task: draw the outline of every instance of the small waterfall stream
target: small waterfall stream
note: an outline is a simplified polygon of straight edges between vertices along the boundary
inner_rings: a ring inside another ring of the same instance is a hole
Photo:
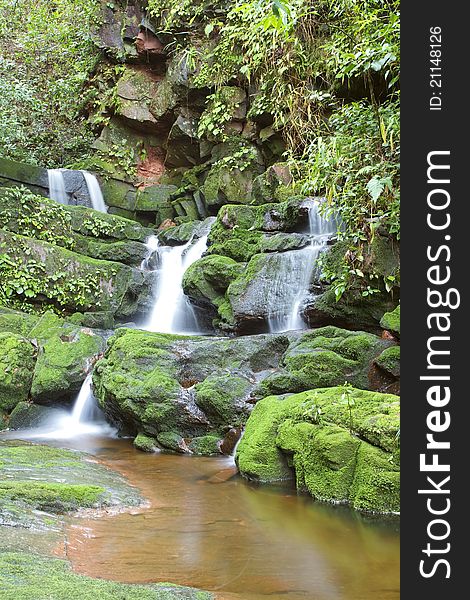
[[[68,205],[68,196],[65,189],[65,183],[63,175],[63,171],[60,169],[48,169],[47,174],[48,172],[49,197],[54,200],[62,204]]]
[[[107,212],[107,207],[105,203],[99,183],[95,175],[89,172],[85,171],[81,171],[83,175],[86,182],[90,199],[93,209],[102,212]]]
[[[106,213],[108,209],[104,201],[103,195],[98,181],[95,175],[87,171],[82,170],[78,171],[71,171],[67,169],[49,169],[48,172],[49,197],[58,202],[65,205],[69,205],[69,195],[66,190],[66,185],[65,178],[68,174],[81,173],[85,182],[89,198],[92,208],[100,212]]]
[[[214,219],[209,219],[209,230],[197,239],[191,238],[186,244],[177,246],[160,246],[157,239],[153,236],[148,240],[147,244],[151,252],[149,256],[143,263],[144,268],[151,267],[152,251],[157,253],[157,259],[158,285],[154,305],[149,321],[145,327],[146,330],[163,333],[198,334],[202,332],[194,309],[183,290],[182,283],[185,271],[196,261],[200,258],[207,248],[207,243],[210,227]]]
[[[320,214],[321,200],[313,199],[306,204],[308,211],[308,233],[310,237],[310,244],[304,248],[280,253],[272,259],[271,271],[275,274],[268,282],[267,299],[267,319],[270,334],[293,330],[304,329],[306,324],[301,314],[302,304],[308,295],[312,281],[318,278],[319,272],[317,261],[320,255],[327,247],[328,241],[337,233],[339,224],[337,217],[326,218]]]

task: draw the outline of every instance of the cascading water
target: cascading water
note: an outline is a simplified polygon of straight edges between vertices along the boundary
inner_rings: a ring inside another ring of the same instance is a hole
[[[158,284],[155,302],[150,319],[145,329],[151,331],[163,333],[196,334],[201,333],[196,314],[189,300],[183,290],[182,283],[184,274],[191,264],[200,258],[207,248],[209,230],[197,240],[191,239],[186,244],[178,246],[158,246],[156,250],[158,254]],[[156,244],[156,240],[152,236],[147,243],[149,248]],[[144,268],[149,265],[150,257],[143,262]],[[214,220],[210,218],[209,222],[210,226]]]
[[[92,390],[92,373],[89,373],[83,383],[73,406],[72,412],[63,416],[56,418],[36,429],[30,430],[27,437],[38,439],[68,439],[85,434],[106,435],[114,436],[116,432],[105,420],[103,413],[98,406]]]
[[[99,183],[95,175],[87,171],[81,171],[86,182],[90,199],[93,209],[102,212],[107,212],[107,207],[105,203]]]
[[[48,169],[48,174],[49,197],[54,200],[62,204],[68,204],[68,196],[65,189],[65,183],[62,169]]]
[[[99,183],[95,175],[87,171],[73,171],[66,169],[48,169],[49,197],[58,202],[65,205],[69,204],[70,199],[66,191],[66,183],[65,178],[68,177],[69,185],[74,185],[70,183],[72,180],[79,183],[75,183],[75,192],[71,194],[73,198],[79,189],[80,191],[79,197],[82,203],[86,202],[88,195],[92,208],[100,212],[107,212],[107,207],[105,203]],[[86,193],[81,183],[81,177],[76,178],[79,173],[85,182],[87,191]],[[78,203],[76,197],[74,203]]]
[[[328,241],[337,233],[339,224],[336,218],[326,218],[320,214],[321,201],[316,199],[308,202],[308,233],[310,237],[310,244],[303,249],[284,252],[273,257],[270,271],[273,276],[266,281],[269,288],[266,293],[267,301],[267,318],[270,333],[276,333],[305,328],[306,324],[301,314],[301,307],[308,294],[312,281],[320,275],[317,260],[322,252],[327,248]]]

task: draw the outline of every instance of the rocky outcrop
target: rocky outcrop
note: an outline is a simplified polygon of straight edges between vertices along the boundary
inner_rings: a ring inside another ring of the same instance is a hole
[[[19,403],[31,399],[40,404],[53,404],[57,402],[69,402],[79,390],[96,357],[105,350],[105,336],[103,332],[74,324],[66,321],[51,312],[40,316],[26,315],[22,313],[0,308],[0,340],[2,358],[0,362],[2,408],[4,412],[10,412]]]
[[[110,340],[105,356],[95,367],[94,382],[100,405],[109,418],[130,434],[139,434],[137,447],[151,448],[158,446],[177,451],[202,453],[202,448],[209,448],[211,453],[221,446],[223,438],[233,430],[244,425],[255,401],[273,393],[297,392],[315,387],[334,386],[347,381],[365,389],[375,385],[369,374],[374,360],[387,348],[394,347],[392,342],[367,333],[346,331],[330,327],[314,332],[249,336],[232,339],[185,337],[121,329]]]
[[[147,252],[143,242],[153,231],[144,228],[136,222],[81,207],[64,206],[21,189],[4,193],[0,198],[0,243],[3,249],[1,266],[4,283],[2,301],[13,307],[29,306],[41,311],[42,307],[53,307],[64,314],[71,314],[78,311],[103,312],[119,318],[126,318],[139,313],[147,307],[152,297],[152,278],[128,265],[138,266]]]
[[[210,435],[221,441],[230,430],[244,424],[252,406],[251,395],[258,382],[278,366],[281,358],[289,343],[286,336],[251,336],[235,339],[184,337],[121,329],[111,338],[104,358],[97,364],[94,375],[94,383],[101,408],[110,419],[132,434],[142,433],[154,439],[158,445],[177,451],[190,451],[190,444],[197,438],[196,444],[201,447],[200,438]]]
[[[238,447],[236,459],[241,474],[248,479],[268,483],[294,480],[299,491],[307,492],[315,499],[329,502],[349,504],[362,511],[388,513],[399,511],[399,400],[396,396],[360,390],[346,386],[312,390],[295,395],[267,397],[259,402],[248,419],[244,435]]]

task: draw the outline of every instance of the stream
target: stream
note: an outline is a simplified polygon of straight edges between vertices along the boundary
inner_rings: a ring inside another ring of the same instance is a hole
[[[84,435],[68,440],[67,446],[89,452],[110,467],[126,475],[132,484],[140,489],[149,504],[137,510],[93,518],[86,516],[69,518],[67,556],[76,571],[83,574],[129,583],[165,581],[215,591],[218,599],[260,600],[269,598],[295,600],[399,600],[399,536],[397,520],[367,518],[346,508],[314,503],[310,497],[297,496],[294,490],[251,486],[238,476],[231,457],[194,457],[162,453],[148,454],[135,450],[129,440]]]

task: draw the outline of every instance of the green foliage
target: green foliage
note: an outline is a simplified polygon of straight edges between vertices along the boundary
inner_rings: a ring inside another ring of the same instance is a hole
[[[57,268],[54,272],[49,272],[43,262],[31,258],[32,249],[25,239],[14,235],[15,245],[12,249],[4,242],[0,242],[0,304],[26,312],[35,312],[35,302],[39,303],[41,311],[50,309],[62,315],[70,306],[71,297],[74,301],[74,308],[89,307],[90,298],[94,299],[97,309],[100,305],[101,291],[101,277],[109,274],[98,272],[86,272],[82,274],[74,273],[70,270],[70,264],[66,257],[58,261]]]
[[[0,228],[8,228],[11,220],[15,221],[16,231],[22,235],[44,241],[70,249],[74,246],[71,224],[71,218],[61,205],[54,201],[34,194],[24,186],[17,188],[9,188],[2,193],[2,208],[0,212]],[[3,208],[3,206],[12,208]]]
[[[99,3],[94,0],[0,0],[0,154],[4,157],[32,163],[63,166],[87,154],[92,141],[91,132],[82,113],[82,91],[95,65],[99,55],[91,41],[89,32],[92,23],[96,22]]]

